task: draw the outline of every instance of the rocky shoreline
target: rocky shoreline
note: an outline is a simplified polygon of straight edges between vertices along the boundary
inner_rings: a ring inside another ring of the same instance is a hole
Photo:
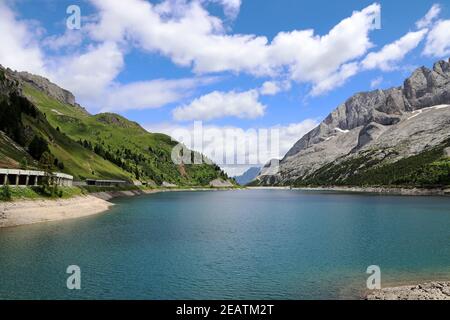
[[[431,282],[429,283],[421,284],[413,286],[404,286],[387,288],[376,291],[368,294],[365,298],[367,300],[450,300],[450,282]]]
[[[450,188],[437,188],[433,189],[419,188],[404,188],[396,187],[398,188],[388,187],[366,187],[344,186],[308,187],[292,187],[279,186],[281,187],[273,186],[262,186],[258,187],[248,187],[245,189],[254,190],[292,190],[315,191],[336,192],[359,193],[377,194],[384,195],[394,195],[417,196],[450,196]]]
[[[317,191],[333,191],[342,192],[365,193],[391,195],[419,196],[450,196],[450,188],[438,188],[434,189],[416,188],[407,188],[373,187],[336,187],[331,186],[329,187],[309,187],[293,188],[294,190]]]

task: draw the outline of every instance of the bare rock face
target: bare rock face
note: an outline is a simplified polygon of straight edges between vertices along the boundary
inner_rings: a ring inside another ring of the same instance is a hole
[[[444,155],[448,157],[450,157],[450,146],[448,149],[447,147],[444,151]]]
[[[17,74],[19,78],[35,87],[39,90],[44,91],[48,95],[53,98],[63,103],[68,104],[74,106],[76,103],[74,95],[70,92],[57,86],[57,85],[51,82],[47,79],[43,77],[31,74],[27,72],[19,72]]]
[[[13,78],[10,74],[9,70],[4,68],[0,65],[0,92],[4,95],[6,96],[18,90],[18,81]]]
[[[177,185],[164,181],[161,186],[165,188],[176,188],[177,186]]]
[[[210,182],[210,186],[216,188],[228,188],[233,187],[233,185],[230,181],[221,179],[216,179]]]
[[[26,83],[30,85],[38,90],[42,91],[49,96],[62,103],[70,105],[77,108],[83,112],[88,114],[86,110],[78,104],[76,103],[75,96],[69,91],[61,88],[46,78],[26,72],[17,72],[9,69],[5,69],[0,64],[0,70],[8,74],[8,76],[18,82],[18,84],[22,83]]]
[[[371,293],[365,298],[368,300],[450,300],[450,282],[433,282],[429,283],[415,286],[403,286],[399,287],[387,288]]]
[[[288,184],[302,179],[325,165],[347,157],[351,157],[371,149],[395,148],[397,159],[417,154],[427,148],[434,146],[450,137],[450,100],[450,61],[438,61],[431,70],[424,67],[418,69],[405,81],[403,86],[386,90],[377,90],[370,92],[358,93],[336,108],[320,125],[304,136],[296,143],[281,161],[278,173],[270,176],[259,177],[260,184]]]
[[[362,128],[359,134],[358,141],[358,145],[357,143],[356,150],[357,150],[362,148],[371,142],[375,140],[386,130],[386,126],[384,126],[376,122],[372,122]]]
[[[434,105],[447,104],[450,98],[449,83],[450,68],[448,63],[444,61],[440,61],[435,64],[432,71],[424,67],[423,67],[415,71],[411,77],[404,82],[404,94],[411,106],[413,111],[415,110]]]

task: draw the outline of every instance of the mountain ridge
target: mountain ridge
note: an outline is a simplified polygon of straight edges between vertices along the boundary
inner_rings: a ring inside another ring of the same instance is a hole
[[[259,175],[261,171],[261,167],[252,167],[248,169],[247,169],[244,173],[238,176],[233,177],[234,179],[239,185],[244,186],[251,182]]]
[[[375,152],[367,161],[373,160],[377,157],[385,157],[375,165],[379,166],[413,156],[444,143],[446,137],[450,137],[450,108],[445,107],[450,104],[450,63],[442,60],[435,63],[432,69],[421,67],[414,71],[411,76],[404,81],[403,85],[385,90],[357,93],[335,109],[315,128],[300,139],[281,160],[278,174],[257,177],[258,182],[263,185],[306,184],[318,184],[314,177],[324,166],[340,165],[338,164],[363,155],[371,150]],[[364,171],[353,168],[338,177],[322,180],[321,183],[332,184],[345,184],[347,178]],[[393,151],[383,156],[382,151]],[[372,166],[365,166],[364,170],[370,170]]]

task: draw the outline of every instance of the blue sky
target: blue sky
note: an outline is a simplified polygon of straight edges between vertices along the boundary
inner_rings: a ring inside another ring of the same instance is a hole
[[[330,112],[356,92],[397,86],[419,65],[431,66],[438,59],[447,59],[450,54],[450,1],[371,1],[351,0],[341,1],[319,0],[310,1],[292,0],[172,0],[156,1],[134,0],[85,0],[81,1],[49,0],[10,0],[0,5],[0,32],[7,35],[0,50],[0,63],[11,68],[42,74],[74,93],[80,103],[93,113],[105,111],[116,112],[138,122],[149,130],[170,133],[176,128],[189,128],[194,120],[201,120],[205,126],[220,128],[230,127],[243,129],[280,127],[283,141],[282,153]],[[68,30],[66,8],[71,5],[79,5],[82,17],[81,30]],[[382,21],[380,30],[372,22],[380,16]]]

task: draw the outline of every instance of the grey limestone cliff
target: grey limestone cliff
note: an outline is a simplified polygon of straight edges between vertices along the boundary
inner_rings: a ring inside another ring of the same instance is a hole
[[[53,83],[51,81],[44,77],[36,75],[26,72],[20,72],[14,71],[8,68],[5,68],[0,65],[0,69],[4,72],[8,73],[9,76],[14,79],[17,80],[20,85],[27,84],[36,89],[43,92],[49,96],[64,104],[67,104],[80,109],[85,113],[88,114],[88,112],[76,102],[75,96],[69,91],[64,89]]]
[[[317,127],[300,139],[289,151],[280,163],[279,173],[275,175],[262,175],[258,177],[261,184],[287,184],[311,176],[318,170],[329,164],[336,163],[370,153],[374,157],[391,162],[396,160],[415,155],[431,147],[438,145],[450,137],[450,63],[446,61],[438,61],[431,70],[423,67],[416,70],[400,87],[356,94],[338,107]]]

